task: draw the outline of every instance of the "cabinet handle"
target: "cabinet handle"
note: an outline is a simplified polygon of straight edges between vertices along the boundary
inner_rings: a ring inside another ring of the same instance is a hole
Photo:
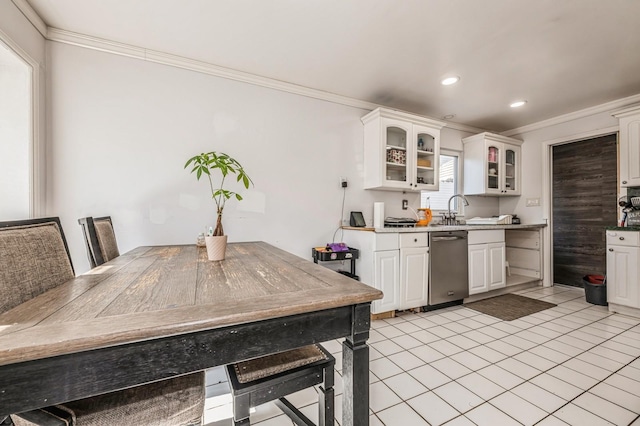
[[[622,184],[627,184],[627,181],[622,181]]]
[[[619,240],[624,240],[625,238],[621,236],[620,238],[619,236]]]
[[[414,242],[418,243],[416,242],[418,241],[417,238],[416,239],[415,237]]]
[[[612,248],[607,249],[611,252],[612,252],[615,250]]]

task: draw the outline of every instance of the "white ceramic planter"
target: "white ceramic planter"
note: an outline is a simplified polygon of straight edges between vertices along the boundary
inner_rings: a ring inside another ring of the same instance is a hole
[[[208,259],[214,261],[224,260],[225,258],[227,243],[227,235],[222,236],[205,236],[206,249],[207,248]]]

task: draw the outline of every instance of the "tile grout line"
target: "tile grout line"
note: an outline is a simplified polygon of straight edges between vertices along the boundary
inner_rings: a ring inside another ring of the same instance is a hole
[[[513,355],[509,355],[508,354],[506,359],[511,358],[519,354],[526,352],[535,347],[542,346],[546,343],[553,340],[557,339],[561,337],[569,334],[575,331],[583,328],[598,322],[604,319],[611,317],[614,313],[608,313],[608,314],[598,319],[592,320],[591,319],[589,323],[585,324],[576,323],[579,327],[570,331],[566,332],[555,337],[547,340],[546,342],[542,343],[537,343],[527,339],[525,337],[521,337],[522,339],[527,340],[532,343],[536,343],[537,344],[528,349],[523,349],[518,347],[518,349],[522,349],[521,351]],[[495,338],[492,336],[488,335],[488,337],[492,337],[493,341],[501,340],[511,335],[513,335],[525,330],[529,330],[529,329],[538,326],[545,326],[541,324],[543,324],[571,315],[572,315],[578,312],[592,308],[592,306],[584,306],[584,307],[580,309],[574,310],[572,312],[564,313],[564,314],[549,320],[543,321],[542,323],[536,324],[531,324],[531,326],[526,328],[523,328],[517,332],[509,333],[507,335],[500,338]],[[625,329],[621,329],[622,331],[613,336],[606,339],[598,344],[594,346],[589,349],[583,350],[584,351],[570,358],[571,359],[575,358],[578,356],[586,352],[587,352],[595,347],[599,346],[603,343],[612,339],[625,332],[630,330],[631,329],[636,327],[638,325],[628,325],[630,326]],[[386,379],[381,379],[372,372],[376,378],[380,381],[382,381],[385,386],[386,386],[404,402],[406,401],[403,399],[387,385],[383,381],[389,378],[397,375],[387,377]],[[563,302],[558,302],[555,306],[564,309],[559,305],[563,303],[568,303],[582,298],[582,296],[577,296],[575,297],[567,300]],[[396,364],[393,360],[389,359],[389,355],[385,355],[383,354],[382,356],[387,359],[402,370],[403,373],[406,373],[410,374],[409,371],[405,370],[400,365]],[[468,331],[476,330],[482,333],[480,329],[491,326],[498,323],[501,323],[501,321],[500,320],[491,324],[487,324],[482,326],[477,329],[472,329]],[[459,415],[449,420],[450,421],[451,421],[461,416],[465,416],[463,415],[468,412],[477,407],[478,406],[474,407],[473,408],[462,413],[461,414],[459,410],[452,406],[452,408],[460,413]],[[433,391],[451,382],[447,382],[446,384],[440,385],[428,390],[428,391],[418,395],[414,396],[413,398]],[[476,371],[472,371],[472,372],[459,377],[458,379],[453,379],[445,373],[441,372],[439,372],[443,374],[453,382],[457,382],[457,380],[468,375],[472,373]],[[445,323],[439,324],[433,323],[437,326],[442,326],[446,328],[446,324],[454,322],[460,321],[463,319],[456,320],[452,320],[446,317],[443,317],[449,319],[449,321]],[[569,361],[570,360],[566,360],[559,364],[547,370],[541,371],[540,373],[533,377],[534,378],[552,369]],[[429,346],[430,343],[433,343],[437,341],[443,340],[447,341],[446,340],[450,337],[442,338],[441,337],[436,335],[439,339],[435,341],[425,344],[424,342],[423,345]],[[496,362],[491,362],[485,359],[485,361],[489,362],[489,365],[482,368],[485,368],[492,365],[496,365],[499,362],[503,361],[504,359]],[[571,402],[584,393],[588,391],[588,390],[583,392],[579,395],[566,403],[561,407],[563,407]],[[493,399],[501,395],[511,391],[511,389],[508,389],[503,392],[497,395],[490,399]],[[432,311],[433,313],[432,315],[424,316],[421,317],[423,318],[428,318],[429,316],[433,316],[438,314],[437,311]],[[542,296],[545,297],[552,296],[556,294],[561,294],[569,291],[571,290],[567,290],[559,293],[550,294],[552,295]],[[393,327],[397,329],[397,327],[395,327],[395,324],[384,321],[388,324],[386,325]],[[465,389],[466,389],[475,395],[483,399],[484,400],[485,399],[476,394],[471,390],[465,387]],[[487,379],[498,386],[502,388],[502,386],[492,380],[485,377]],[[448,355],[442,354],[443,356],[444,357],[440,359],[448,358],[451,358],[452,355]],[[525,401],[545,411],[547,411],[540,407],[539,407],[531,402],[526,400]],[[610,374],[612,375],[616,373],[621,369],[627,366],[625,364],[624,366],[612,373]],[[505,413],[497,407],[496,407],[492,404],[491,404],[494,408],[498,409],[506,415],[513,418],[506,413]],[[546,414],[548,415],[543,418],[545,418],[551,415],[556,412],[558,411],[556,409],[554,412]],[[461,352],[467,352],[468,350],[457,346],[461,349]],[[485,346],[487,345],[483,343],[475,342],[479,343],[478,346]],[[399,405],[400,403],[390,406],[385,408],[385,410],[392,407],[396,405]],[[464,305],[463,305],[455,307],[458,309],[463,308],[464,308]],[[523,383],[527,383],[532,379],[526,379]],[[462,319],[472,318],[477,315],[466,317]],[[386,340],[391,340],[394,338],[389,338],[383,335],[384,336]],[[566,344],[573,347],[577,349],[581,349],[567,343]],[[484,404],[485,403],[490,403],[490,400],[485,400]],[[478,315],[488,315],[482,313],[478,312]],[[579,337],[569,336],[575,338],[579,340],[583,340],[579,338],[577,338]],[[452,405],[447,402],[448,401],[442,400],[450,406]],[[408,334],[399,329],[398,330],[405,334],[409,335]],[[548,336],[539,335],[545,338],[548,338]],[[407,320],[404,321],[411,322],[413,321],[411,320],[405,319]],[[603,381],[599,381],[595,386],[596,386]],[[530,331],[536,334],[539,334],[534,331]],[[403,350],[408,351],[408,349],[402,348]],[[428,329],[424,329],[420,327],[423,330],[428,331]],[[635,361],[636,360],[633,360],[628,363],[631,363]],[[454,343],[449,342],[447,343],[453,344],[456,346]],[[437,351],[435,352],[441,353],[435,349],[431,348]],[[506,371],[508,372],[512,374],[514,374],[507,370]],[[454,312],[454,310],[450,310],[450,312]],[[429,363],[425,363],[425,365],[429,365]],[[502,320],[502,323],[507,322]],[[557,331],[555,330],[554,330],[548,329],[552,331]],[[502,355],[506,355],[507,354],[502,353]],[[565,366],[565,368],[571,368],[566,366]],[[570,369],[574,372],[576,370]],[[436,392],[436,396],[438,396],[439,398],[439,396]],[[558,380],[560,380],[565,381],[563,380],[558,378]],[[582,318],[586,320],[588,319],[586,318]],[[593,335],[597,338],[598,336]],[[499,366],[498,366],[496,367],[503,368]],[[522,383],[517,385],[520,386]],[[569,355],[564,353],[563,353],[565,355]],[[548,360],[552,362],[554,361],[550,360]],[[464,387],[465,386],[461,384],[461,386],[463,386]],[[465,308],[468,309],[472,309],[470,308]],[[394,337],[398,337],[400,336],[396,336]],[[491,348],[489,347],[489,349],[493,349]],[[555,352],[559,352],[561,351],[557,351]],[[410,405],[408,406],[412,408]],[[452,361],[456,362],[455,360]],[[535,384],[532,385],[536,386]],[[472,337],[471,340],[473,340]],[[483,404],[478,405],[479,406]],[[535,291],[537,290],[532,290]],[[454,336],[449,336],[452,337]],[[486,342],[489,343],[491,342]],[[513,346],[515,345],[510,345]],[[389,354],[392,355],[394,354]],[[588,361],[583,361],[586,362]],[[531,367],[534,368],[536,367]],[[609,377],[608,375],[607,378]]]

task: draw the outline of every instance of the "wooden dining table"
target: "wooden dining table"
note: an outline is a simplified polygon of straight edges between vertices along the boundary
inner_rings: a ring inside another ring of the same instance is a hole
[[[139,247],[22,304],[0,315],[0,420],[6,415],[83,398],[312,344],[342,338],[343,425],[369,425],[369,358],[370,302],[383,297],[380,291],[263,242],[229,243],[225,261],[208,261],[206,249],[190,245]]]

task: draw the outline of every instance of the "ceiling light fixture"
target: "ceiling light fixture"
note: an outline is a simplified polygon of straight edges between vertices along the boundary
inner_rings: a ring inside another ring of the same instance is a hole
[[[456,83],[460,80],[460,77],[456,76],[452,76],[450,77],[444,78],[441,82],[442,85],[452,85]]]
[[[515,108],[520,107],[526,104],[528,102],[525,100],[521,100],[511,103],[510,106],[511,108]]]
[[[446,115],[445,115],[441,118],[446,119],[451,119],[455,117],[455,114],[448,114]]]

